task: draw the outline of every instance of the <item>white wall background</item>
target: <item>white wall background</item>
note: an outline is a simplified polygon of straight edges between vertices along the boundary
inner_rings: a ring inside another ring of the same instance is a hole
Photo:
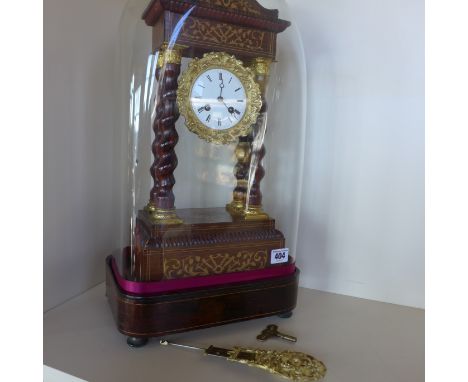
[[[112,218],[112,186],[113,122],[111,118],[114,112],[113,87],[118,25],[125,0],[44,0],[44,309],[48,309],[102,281],[104,277],[104,258],[112,248],[113,223]]]
[[[423,306],[424,288],[424,6],[423,0],[286,0],[302,37],[306,57],[309,89],[306,152],[297,263],[302,269],[301,282],[303,286],[367,298],[414,306]],[[44,41],[44,143],[44,309],[48,309],[102,281],[104,277],[104,258],[113,247],[113,207],[109,191],[112,185],[113,132],[114,94],[114,61],[116,54],[118,24],[125,0],[45,0]]]
[[[288,0],[302,36],[307,62],[309,101],[302,207],[299,236],[299,264],[304,270],[301,280],[303,286],[344,294],[419,307],[424,304],[424,0]]]

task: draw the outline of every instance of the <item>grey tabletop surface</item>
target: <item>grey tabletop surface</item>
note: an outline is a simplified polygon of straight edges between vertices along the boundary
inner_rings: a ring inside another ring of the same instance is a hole
[[[171,341],[202,347],[213,345],[221,347],[246,346],[306,352],[326,363],[328,370],[324,382],[424,382],[424,310],[395,305],[300,288],[297,307],[289,320],[273,317],[238,323],[168,336]],[[117,331],[105,295],[104,283],[45,313],[44,318],[44,364],[87,381],[143,381],[220,381],[224,382],[245,381],[283,381],[283,379],[260,370],[229,362],[219,358],[205,356],[197,351],[161,346],[155,338],[142,348],[134,349],[128,347],[124,336]],[[298,340],[296,344],[278,339],[271,339],[263,343],[256,340],[257,335],[267,324],[277,324],[282,332],[296,336]]]

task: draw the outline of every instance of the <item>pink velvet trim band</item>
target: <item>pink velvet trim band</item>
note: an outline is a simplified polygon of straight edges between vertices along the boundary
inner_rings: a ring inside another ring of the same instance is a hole
[[[289,275],[295,272],[295,263],[256,270],[205,276],[166,280],[142,282],[130,281],[123,278],[120,274],[114,258],[112,258],[112,270],[115,278],[120,288],[126,293],[142,295],[169,293],[184,290],[227,284],[252,281],[257,280]]]

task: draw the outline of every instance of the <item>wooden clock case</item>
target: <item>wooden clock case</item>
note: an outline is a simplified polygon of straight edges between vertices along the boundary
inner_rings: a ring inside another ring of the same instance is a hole
[[[176,210],[172,189],[175,183],[173,172],[178,163],[174,148],[178,139],[175,123],[179,116],[176,105],[177,79],[180,73],[182,57],[196,58],[213,51],[221,51],[234,55],[253,68],[262,92],[262,114],[267,107],[264,97],[269,63],[276,58],[276,35],[291,24],[278,18],[278,11],[265,9],[254,0],[152,0],[141,17],[152,30],[153,51],[165,59],[158,64],[156,76],[161,81],[154,124],[155,140],[152,145],[154,161],[150,171],[154,182],[148,205],[138,213],[135,225],[135,242],[132,257],[129,248],[123,249],[124,269],[120,269],[111,255],[106,260],[106,293],[119,331],[128,337],[127,342],[132,346],[142,346],[151,337],[273,315],[289,317],[296,304],[299,272],[291,258],[284,264],[270,264],[270,254],[272,250],[285,247],[285,237],[275,226],[275,221],[262,210],[261,201],[260,182],[264,175],[261,160],[265,154],[264,146],[256,148],[259,160],[251,187],[247,189],[245,179],[249,164],[239,154],[235,172],[237,184],[233,192],[233,201],[226,207]],[[251,148],[255,133],[255,127],[251,136],[240,137],[236,152],[245,153],[245,147]],[[176,45],[167,44],[177,35]]]

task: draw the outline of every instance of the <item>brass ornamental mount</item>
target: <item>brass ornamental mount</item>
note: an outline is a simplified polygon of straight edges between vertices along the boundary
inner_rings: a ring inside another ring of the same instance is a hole
[[[162,68],[166,64],[180,64],[182,60],[182,56],[183,50],[187,49],[187,46],[176,44],[169,45],[166,41],[160,47],[157,59],[157,67]]]
[[[323,378],[326,373],[326,367],[323,363],[312,356],[301,352],[291,351],[280,351],[264,349],[255,349],[251,348],[235,347],[228,349],[211,346],[205,349],[192,346],[178,344],[162,339],[160,341],[160,345],[170,345],[195,350],[204,351],[205,355],[221,357],[231,361],[262,369],[270,373],[275,374],[292,381],[304,382],[317,381]]]
[[[272,62],[272,60],[268,58],[262,57],[256,57],[256,58],[252,60],[252,62],[250,66],[254,71],[257,76],[268,76],[269,74],[270,69],[270,65]]]
[[[206,141],[217,144],[228,144],[236,141],[238,137],[247,135],[251,129],[251,125],[256,122],[262,103],[260,89],[254,78],[254,74],[252,70],[244,66],[242,61],[238,60],[233,56],[223,52],[206,53],[201,59],[195,58],[190,62],[186,71],[180,76],[177,94],[177,101],[180,113],[185,119],[185,123],[188,129]],[[211,69],[223,69],[228,71],[235,75],[240,81],[246,93],[246,109],[244,114],[240,120],[230,128],[226,129],[212,129],[200,122],[191,106],[191,92],[197,78],[203,73]]]
[[[145,209],[149,215],[150,219],[155,223],[169,225],[182,224],[183,220],[178,217],[175,209],[164,209],[155,207],[150,201],[145,207]]]
[[[233,214],[234,216],[238,216],[245,220],[253,220],[251,221],[260,220],[265,220],[269,219],[269,215],[263,211],[263,210],[262,206],[248,205],[248,206],[238,210],[234,210]]]

